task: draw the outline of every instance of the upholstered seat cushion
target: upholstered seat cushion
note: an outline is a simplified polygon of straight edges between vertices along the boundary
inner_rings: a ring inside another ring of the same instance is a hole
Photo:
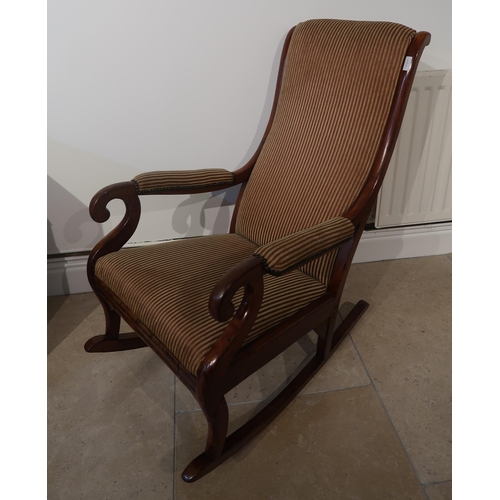
[[[214,286],[224,273],[237,263],[253,254],[258,246],[238,234],[225,234],[186,239],[133,249],[124,249],[107,255],[98,260],[95,273],[171,353],[189,371],[194,374],[210,349],[227,324],[214,320],[208,310],[209,297]],[[248,342],[324,293],[325,285],[300,271],[296,270],[279,277],[264,275],[264,300],[253,328],[245,341]],[[241,295],[241,290],[235,301],[236,308]]]

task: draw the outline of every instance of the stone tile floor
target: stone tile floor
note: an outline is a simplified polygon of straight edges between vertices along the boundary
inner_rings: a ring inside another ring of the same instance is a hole
[[[340,312],[344,316],[358,299],[368,300],[370,308],[328,363],[284,412],[245,449],[197,483],[188,485],[179,478],[184,466],[202,450],[206,431],[203,417],[193,397],[148,348],[120,353],[86,354],[82,347],[87,338],[103,331],[103,315],[93,293],[48,298],[48,498],[53,499],[228,499],[417,499],[440,500],[451,499],[451,255],[418,258],[353,265],[345,289]],[[313,352],[315,335],[311,333],[226,395],[230,408],[230,430],[238,427],[266,402]]]

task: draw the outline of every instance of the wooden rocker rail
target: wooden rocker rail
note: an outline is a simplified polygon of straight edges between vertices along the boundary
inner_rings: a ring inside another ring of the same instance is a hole
[[[213,445],[208,442],[206,451],[194,459],[185,469],[182,474],[182,478],[187,482],[194,482],[213,470],[240,450],[274,420],[293,400],[328,360],[337,348],[352,329],[369,306],[365,301],[359,301],[342,323],[338,326],[333,335],[333,348],[326,354],[321,348],[321,344],[318,344],[318,352],[282,391],[263,409],[237,430],[225,438],[222,450],[217,456],[212,453]],[[221,427],[225,427],[227,433],[227,404],[221,411]]]

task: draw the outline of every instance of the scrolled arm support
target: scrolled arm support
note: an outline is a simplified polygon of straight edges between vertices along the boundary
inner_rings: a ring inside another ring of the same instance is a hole
[[[215,286],[212,292],[209,303],[209,310],[213,318],[221,322],[230,321],[203,361],[198,371],[198,388],[197,393],[200,402],[208,412],[216,409],[210,408],[211,402],[219,400],[213,395],[213,391],[219,391],[223,386],[222,382],[229,365],[250,331],[255,321],[262,302],[264,290],[263,283],[264,270],[261,260],[255,257],[249,257],[230,269],[219,281]],[[243,296],[236,312],[233,302],[235,293],[243,287]],[[211,395],[208,397],[207,387]]]
[[[87,269],[89,281],[93,285],[95,263],[102,256],[112,252],[117,251],[128,241],[135,231],[139,221],[141,213],[141,207],[139,198],[136,192],[134,183],[130,181],[114,184],[106,187],[100,190],[92,199],[89,206],[89,211],[92,218],[97,222],[102,223],[108,220],[110,216],[110,212],[107,208],[108,203],[115,199],[119,199],[124,202],[126,210],[124,216],[118,225],[111,231],[95,246],[90,255]]]
[[[209,310],[213,318],[220,322],[225,322],[232,318],[235,312],[232,301],[236,292],[242,287],[251,288],[258,288],[262,286],[262,263],[254,257],[250,257],[233,266],[218,282],[212,291],[209,302]]]

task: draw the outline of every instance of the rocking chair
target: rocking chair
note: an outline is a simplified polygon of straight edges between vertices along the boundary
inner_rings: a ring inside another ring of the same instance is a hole
[[[169,366],[197,400],[208,422],[207,448],[186,467],[181,477],[188,483],[199,479],[240,450],[286,407],[330,357],[369,306],[360,300],[338,327],[334,328],[343,287],[357,246],[381,184],[397,138],[416,69],[424,47],[430,42],[430,35],[395,23],[335,20],[309,20],[291,29],[284,43],[272,111],[262,141],[248,164],[233,172],[222,169],[144,172],[130,181],[111,185],[98,192],[91,201],[90,214],[95,221],[103,223],[110,217],[106,206],[113,199],[123,200],[127,211],[119,224],[93,248],[88,261],[88,279],[105,312],[106,333],[92,338],[84,345],[87,352],[119,351],[148,346]],[[137,248],[123,248],[136,229],[141,214],[140,196],[210,192],[241,184],[229,234],[184,239]],[[228,409],[224,394],[312,330],[318,335],[315,355],[279,395],[243,426],[227,437]],[[132,327],[133,333],[119,334],[121,317]]]

